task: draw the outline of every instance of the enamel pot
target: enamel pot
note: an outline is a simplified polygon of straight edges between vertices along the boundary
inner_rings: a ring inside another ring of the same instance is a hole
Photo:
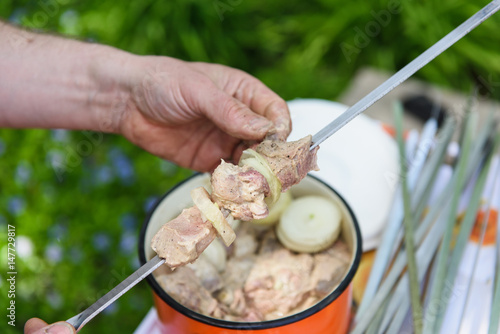
[[[339,285],[335,288],[323,299],[311,307],[296,314],[275,320],[259,322],[235,322],[212,318],[193,311],[185,307],[176,301],[163,290],[152,274],[145,279],[152,288],[155,306],[165,334],[208,334],[212,333],[225,334],[231,334],[236,333],[249,334],[257,333],[262,334],[303,334],[346,333],[348,329],[351,316],[352,292],[352,280],[358,267],[362,251],[362,244],[360,232],[355,216],[347,203],[331,186],[314,177],[309,175],[291,189],[293,197],[299,197],[307,195],[318,195],[326,197],[338,203],[342,212],[342,229],[341,236],[349,246],[352,252],[349,267]],[[151,239],[161,226],[178,215],[182,209],[191,206],[190,191],[199,186],[210,188],[210,178],[208,174],[196,174],[179,184],[164,195],[154,206],[149,213],[142,227],[139,242],[139,253],[141,265],[155,255],[150,246]]]

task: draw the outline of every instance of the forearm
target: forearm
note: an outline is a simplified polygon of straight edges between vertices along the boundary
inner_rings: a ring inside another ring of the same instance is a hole
[[[134,56],[122,51],[106,46],[81,42],[52,36],[27,32],[0,22],[0,127],[25,128],[52,128],[83,129],[110,132],[117,132],[120,118],[128,103],[130,89],[129,85],[131,74],[127,72],[129,62],[134,60]]]

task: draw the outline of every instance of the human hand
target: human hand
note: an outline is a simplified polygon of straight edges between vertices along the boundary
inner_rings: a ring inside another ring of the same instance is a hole
[[[45,333],[54,334],[75,334],[76,330],[69,324],[65,322],[59,322],[49,325],[44,321],[40,319],[36,318],[32,318],[27,321],[24,328],[24,334],[47,334]]]
[[[216,64],[186,62],[168,57],[138,56],[96,43],[90,44],[58,37],[21,31],[17,28],[0,22],[0,113],[0,127],[17,128],[56,128],[120,133],[132,142],[153,154],[172,161],[182,166],[201,171],[210,171],[218,165],[221,158],[235,162],[244,147],[243,141],[257,141],[270,134],[277,138],[286,139],[290,131],[291,124],[287,104],[260,81],[243,71]],[[9,36],[22,34],[31,41],[24,46],[11,50]]]
[[[261,140],[267,134],[272,133],[276,137],[284,140],[291,131],[291,123],[288,108],[284,101],[261,82],[243,71],[216,64],[186,62],[168,57],[139,57],[132,64],[137,70],[136,75],[129,75],[131,79],[129,83],[131,95],[126,107],[119,118],[119,132],[132,142],[153,154],[174,162],[182,166],[201,171],[210,171],[220,163],[220,158],[235,162],[245,147],[243,141]]]

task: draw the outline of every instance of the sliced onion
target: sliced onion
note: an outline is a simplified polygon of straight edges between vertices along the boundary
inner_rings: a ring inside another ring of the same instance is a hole
[[[324,250],[331,246],[340,235],[342,224],[342,214],[337,204],[324,197],[316,196],[304,196],[293,201],[282,214],[276,229],[276,234],[281,243],[287,248],[297,252],[312,253]]]
[[[281,183],[272,170],[265,158],[254,150],[250,149],[246,149],[242,154],[239,164],[241,166],[249,166],[253,168],[263,175],[267,181],[270,188],[270,193],[268,197],[266,197],[266,205],[271,206],[277,202],[280,197],[282,187]]]
[[[269,209],[269,213],[267,217],[260,219],[255,219],[250,222],[259,225],[263,225],[267,226],[273,225],[279,221],[281,215],[292,201],[292,196],[290,190],[281,194],[281,196],[277,202]]]
[[[241,221],[242,220],[236,220],[230,213],[226,218],[227,221],[234,231],[235,231],[239,228]]]
[[[191,190],[191,197],[194,203],[200,211],[203,219],[210,221],[227,247],[234,241],[236,236],[234,231],[224,217],[217,204],[213,203],[210,198],[210,196],[204,187],[199,187]]]
[[[203,256],[220,272],[224,271],[226,266],[227,254],[226,250],[222,244],[219,240],[215,239],[203,252],[201,256]]]

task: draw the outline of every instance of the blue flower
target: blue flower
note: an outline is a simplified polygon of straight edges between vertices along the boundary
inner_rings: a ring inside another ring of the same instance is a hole
[[[45,256],[49,262],[54,263],[54,264],[59,263],[62,259],[63,255],[63,251],[61,247],[57,244],[51,243],[46,247],[45,252]]]
[[[58,292],[54,291],[50,291],[46,296],[46,299],[49,305],[54,309],[59,309],[63,303],[63,300],[61,296]]]
[[[134,215],[130,213],[125,213],[127,214],[123,214],[120,219],[120,223],[123,229],[127,231],[135,231],[136,229],[137,224],[137,220],[135,216]]]
[[[49,167],[54,168],[58,168],[64,170],[66,169],[64,159],[64,155],[62,151],[56,149],[52,149],[47,153],[46,158],[46,163]]]
[[[121,238],[120,245],[121,250],[126,254],[130,254],[131,253],[136,249],[137,241],[137,235],[129,232],[125,232],[122,236]]]
[[[0,139],[0,156],[1,156],[5,153],[6,147],[5,143]]]
[[[58,240],[58,241],[66,236],[67,232],[67,226],[60,223],[53,225],[47,230],[47,233],[49,238],[54,240]]]
[[[108,166],[102,166],[97,169],[97,177],[96,175],[97,184],[107,184],[113,180],[114,176],[114,174],[112,168]]]
[[[22,23],[21,20],[27,13],[25,8],[16,8],[11,15],[8,20],[13,23],[17,24],[21,24]]]
[[[147,212],[149,212],[158,199],[158,197],[154,196],[152,196],[147,198],[144,204],[144,210]]]
[[[118,301],[115,301],[107,307],[102,311],[105,315],[110,315],[116,313],[116,312],[118,309]]]
[[[117,149],[112,149],[110,152],[111,161],[114,168],[118,176],[124,185],[129,185],[135,181],[134,176],[134,172],[132,164],[128,158],[121,150]]]
[[[25,162],[20,162],[17,167],[15,173],[15,178],[16,182],[23,185],[27,183],[31,177],[32,171],[31,166]]]
[[[69,138],[69,132],[68,130],[60,129],[53,129],[55,130],[51,130],[51,136],[53,141],[60,142],[64,142],[62,143],[68,142]]]
[[[26,204],[24,198],[23,198],[19,196],[12,196],[8,201],[8,211],[13,215],[17,216],[21,214],[24,210]]]
[[[140,267],[140,263],[138,258],[136,257],[132,257],[134,258],[131,258],[130,262],[129,262],[132,269],[132,270],[136,270]]]
[[[94,248],[100,251],[104,251],[108,249],[110,245],[110,238],[107,234],[101,233],[96,233],[93,237],[93,242]]]
[[[76,264],[80,263],[82,261],[83,257],[83,253],[80,248],[75,247],[71,247],[68,253],[70,258],[70,261]]]

